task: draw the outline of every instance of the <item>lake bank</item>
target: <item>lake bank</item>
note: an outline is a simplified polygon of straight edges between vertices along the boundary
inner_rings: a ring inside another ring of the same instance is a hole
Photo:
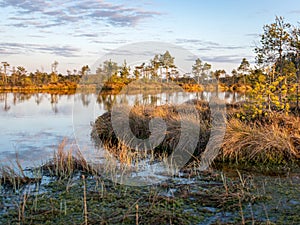
[[[35,168],[25,173],[38,178],[26,184],[21,184],[16,177],[1,183],[0,223],[7,224],[21,223],[26,224],[123,224],[245,224],[253,223],[258,224],[274,223],[279,224],[296,224],[300,221],[299,214],[299,202],[300,182],[299,173],[294,174],[290,173],[283,176],[264,176],[236,170],[213,170],[202,172],[195,169],[186,169],[179,174],[169,178],[163,182],[148,186],[127,186],[112,182],[106,175],[105,170],[97,170],[97,167],[88,167],[85,161],[80,156],[72,159],[67,150],[64,155],[60,150],[56,150],[56,157],[40,168]],[[19,177],[23,177],[22,173],[16,173]]]
[[[131,90],[141,90],[139,91],[148,90],[154,90],[158,91],[165,90],[172,90],[176,92],[180,88],[185,91],[190,92],[217,91],[217,89],[221,92],[229,91],[234,92],[247,93],[251,91],[251,86],[238,85],[228,86],[222,83],[218,83],[218,87],[214,84],[206,83],[208,84],[198,84],[193,80],[186,82],[174,82],[172,81],[168,82],[164,81],[148,80],[144,79],[142,80],[129,80],[125,82],[86,83],[85,81],[77,82],[56,82],[48,84],[42,85],[13,86],[8,85],[4,86],[0,86],[0,93],[11,92],[42,93],[61,92],[61,93],[70,92],[75,93],[75,91],[92,91],[119,92],[124,88],[125,88],[129,85]]]

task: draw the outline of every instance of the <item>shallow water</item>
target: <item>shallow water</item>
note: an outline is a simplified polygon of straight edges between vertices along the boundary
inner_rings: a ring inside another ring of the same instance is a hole
[[[0,164],[5,164],[15,161],[17,154],[20,161],[24,167],[36,166],[50,159],[59,144],[66,138],[70,144],[77,144],[82,150],[91,152],[95,151],[94,146],[90,138],[91,128],[91,123],[99,116],[111,108],[115,104],[126,102],[130,105],[139,104],[149,104],[158,105],[171,103],[175,103],[179,104],[193,99],[200,98],[209,99],[212,93],[206,92],[200,95],[196,93],[176,92],[177,93],[143,94],[126,95],[122,94],[118,95],[104,94],[99,95],[95,94],[78,93],[69,95],[65,94],[54,94],[38,93],[34,94],[14,93],[0,93],[0,128],[1,132],[0,143]],[[219,93],[220,99],[224,99],[228,102],[234,101],[237,96],[230,93]]]

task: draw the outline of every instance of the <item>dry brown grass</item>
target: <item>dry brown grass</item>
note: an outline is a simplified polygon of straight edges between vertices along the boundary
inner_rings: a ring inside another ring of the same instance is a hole
[[[227,124],[226,133],[223,140],[222,149],[217,159],[223,161],[254,163],[288,164],[295,162],[299,163],[300,153],[300,118],[295,116],[275,113],[261,121],[244,122],[229,114]],[[136,106],[131,109],[130,120],[130,126],[133,133],[139,138],[146,138],[150,136],[149,125],[150,119],[154,117],[160,117],[166,122],[167,128],[166,136],[160,145],[153,150],[156,155],[169,154],[174,150],[178,143],[181,133],[180,117],[178,111],[184,112],[189,122],[193,128],[197,122],[192,115],[193,111],[186,107],[178,107],[167,105],[161,106]],[[119,160],[130,164],[137,155],[134,149],[129,149],[127,143],[119,140],[115,136],[111,122],[111,113],[107,112],[96,120],[93,130],[92,135],[96,140],[106,143],[106,148],[111,151]],[[192,158],[199,162],[199,156],[204,150],[210,137],[210,119],[211,115],[209,107],[207,103],[199,102],[194,102],[201,122],[197,125],[200,130],[199,140]],[[193,142],[187,136],[186,143],[180,147],[183,149]],[[230,110],[231,114],[239,109],[233,106]]]
[[[17,154],[16,155],[16,159],[14,163],[12,161],[10,164],[6,165],[1,165],[0,170],[0,185],[4,184],[3,185],[12,187],[16,191],[23,185],[31,183],[39,182],[41,179],[41,177],[29,177],[25,174]]]
[[[259,163],[257,162],[267,163],[284,164],[292,162],[300,158],[300,120],[296,117],[278,114],[273,114],[268,121],[251,123],[246,123],[234,118],[230,119],[227,124],[227,129],[223,144],[223,149],[222,154],[223,158],[232,161],[241,162],[252,162]]]
[[[80,171],[81,172],[93,175],[97,175],[98,173],[97,168],[89,164],[86,160],[82,154],[78,149],[74,151],[72,147],[66,149],[67,144],[67,140],[65,138],[59,145],[57,149],[54,153],[53,159],[48,162],[40,167],[34,168],[33,177],[30,177],[25,174],[17,155],[15,162],[8,165],[2,165],[0,168],[0,185],[3,185],[11,187],[17,191],[23,185],[40,182],[44,174],[54,176],[60,179],[71,177],[75,173]]]
[[[17,170],[13,167],[6,165],[7,166],[2,166],[0,169],[0,176],[1,184],[11,186],[15,189],[13,190],[17,190],[21,185],[26,184],[33,182],[34,182],[34,179],[29,178],[22,173]]]
[[[181,149],[189,149],[194,143],[193,135],[187,135],[191,132],[195,132],[195,129],[200,129],[200,134],[198,140],[199,140],[194,154],[198,155],[204,150],[209,137],[210,129],[209,130],[210,122],[210,111],[207,103],[201,102],[197,103],[196,108],[199,115],[195,116],[195,111],[191,104],[187,104],[183,106],[164,105],[162,106],[134,106],[130,111],[129,123],[131,130],[136,137],[140,139],[144,139],[148,138],[150,134],[160,138],[155,129],[160,129],[160,127],[155,127],[152,133],[150,132],[149,125],[150,120],[158,117],[164,120],[166,127],[165,137],[161,143],[158,146],[151,150],[156,156],[160,156],[166,153],[169,154],[174,150],[177,145],[182,134],[181,124],[183,119],[188,125],[189,130],[185,132],[185,143],[182,144]],[[114,132],[111,120],[111,112],[107,112],[101,116],[96,120],[91,134],[94,140],[99,143],[101,142],[104,146],[107,149],[122,162],[126,162],[127,164],[133,161],[131,157],[140,157],[137,152],[138,146],[130,148],[130,140],[126,137],[127,133],[124,133],[124,138],[121,137],[117,138]],[[116,124],[118,124],[118,120],[123,121],[122,115],[121,117],[114,118]],[[183,115],[183,118],[179,115]]]
[[[67,145],[67,141],[65,138],[59,145],[57,150],[54,153],[53,159],[41,167],[45,170],[47,171],[52,175],[54,175],[58,177],[63,178],[71,176],[77,171],[87,172],[92,174],[96,172],[94,168],[90,166],[84,157],[79,150],[77,148],[75,152],[71,146],[69,149],[65,149]]]

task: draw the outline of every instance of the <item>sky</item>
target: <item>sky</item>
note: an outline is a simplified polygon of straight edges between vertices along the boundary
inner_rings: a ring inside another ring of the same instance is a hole
[[[105,54],[120,47],[139,42],[152,41],[168,43],[180,46],[191,52],[205,62],[212,64],[212,69],[224,69],[229,73],[233,69],[238,67],[243,58],[247,58],[251,64],[255,65],[255,57],[254,48],[259,44],[260,36],[263,31],[263,25],[273,23],[276,16],[283,16],[287,22],[297,25],[300,20],[300,0],[211,0],[159,0],[141,0],[137,1],[129,0],[45,0],[0,0],[0,41],[0,62],[7,61],[12,67],[23,66],[30,72],[38,70],[49,72],[54,61],[58,62],[58,72],[65,74],[67,70],[79,70],[84,65],[92,65]]]

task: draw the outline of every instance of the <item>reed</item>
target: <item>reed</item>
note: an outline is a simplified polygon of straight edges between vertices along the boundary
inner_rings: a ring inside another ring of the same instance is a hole
[[[41,176],[29,177],[26,175],[18,157],[18,154],[16,154],[16,158],[15,163],[11,162],[11,164],[5,165],[1,165],[0,170],[0,181],[1,185],[9,187],[12,187],[15,192],[16,192],[24,185],[32,183],[36,183],[40,181],[41,180]]]

